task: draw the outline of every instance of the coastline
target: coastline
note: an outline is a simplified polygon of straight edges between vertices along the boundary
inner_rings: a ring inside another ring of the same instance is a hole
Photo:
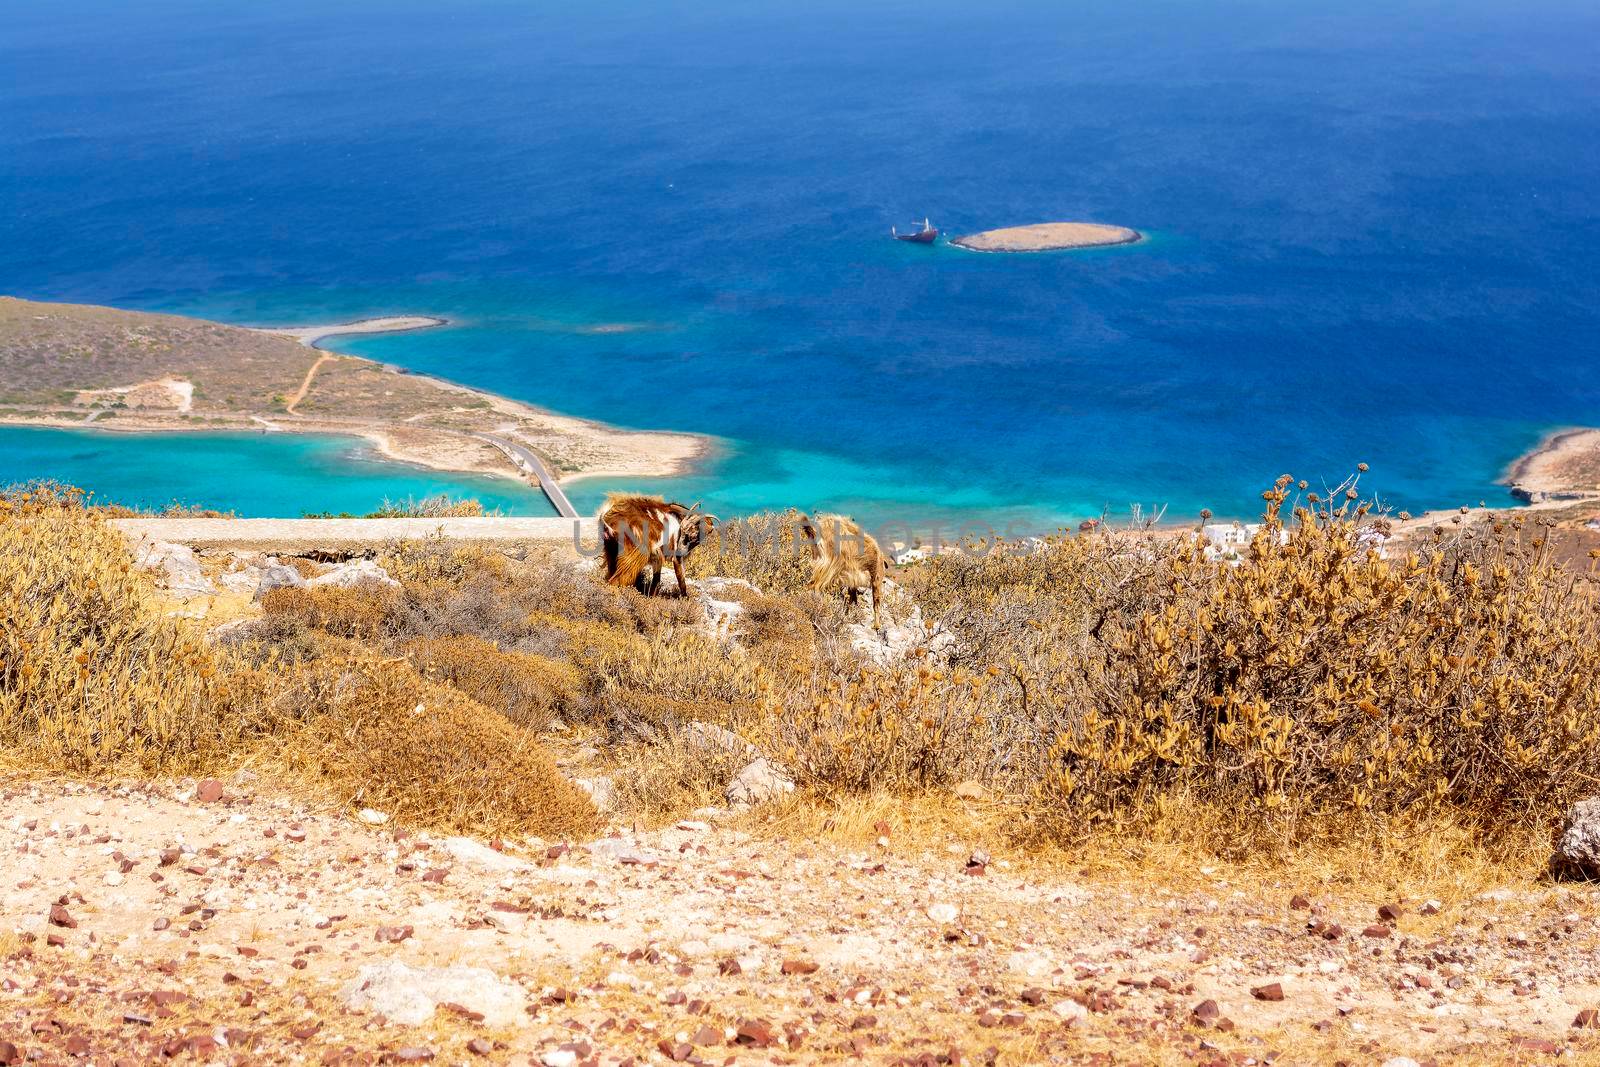
[[[564,498],[558,484],[578,477],[665,478],[686,474],[711,448],[710,439],[687,433],[628,429],[551,411],[456,382],[320,347],[327,338],[433,329],[450,325],[444,317],[421,315],[382,316],[341,323],[259,328],[239,327],[186,317],[7,299],[10,322],[26,321],[37,337],[59,322],[62,329],[92,329],[118,346],[130,330],[159,331],[177,339],[177,347],[202,332],[225,363],[208,362],[189,370],[167,367],[156,381],[140,367],[101,371],[106,378],[65,401],[57,394],[0,406],[0,425],[131,433],[280,432],[360,438],[386,460],[433,471],[495,476],[541,487],[559,509]],[[536,471],[516,462],[505,446],[534,453]],[[233,399],[244,381],[255,395]],[[139,403],[118,402],[139,389]]]
[[[261,333],[292,338],[309,347],[316,347],[318,342],[330,337],[409,332],[448,326],[451,320],[437,316],[407,315],[403,316],[383,316],[354,320],[346,323],[295,327],[245,327]]]

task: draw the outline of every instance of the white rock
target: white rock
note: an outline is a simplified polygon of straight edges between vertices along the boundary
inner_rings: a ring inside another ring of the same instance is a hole
[[[546,1067],[573,1067],[577,1062],[577,1054],[572,1050],[559,1048],[544,1053],[541,1057],[541,1063]]]
[[[574,778],[574,783],[585,791],[597,810],[607,812],[614,810],[616,802],[616,792],[613,780],[609,777],[598,776],[589,778]]]
[[[440,846],[459,862],[492,872],[506,872],[523,870],[530,866],[524,861],[496,851],[471,838],[463,837],[450,837],[439,842]]]
[[[358,820],[369,825],[383,825],[389,821],[390,816],[386,813],[370,808],[362,808],[357,813]]]
[[[780,765],[763,757],[748,763],[727,787],[725,795],[730,804],[759,804],[793,792],[795,787],[794,782]]]
[[[920,606],[913,606],[908,614],[899,622],[890,621],[881,631],[863,623],[853,623],[844,628],[853,649],[865,659],[879,666],[887,666],[899,662],[918,649],[923,650],[927,662],[935,664],[944,662],[955,642],[954,637],[938,626],[930,628],[925,625]]]
[[[934,922],[942,924],[949,924],[955,922],[959,916],[959,909],[954,905],[947,902],[939,902],[929,906],[926,911],[927,916]]]
[[[188,546],[162,541],[141,542],[135,551],[135,565],[141,569],[160,572],[165,586],[173,593],[184,598],[200,595],[216,595],[217,589],[204,575],[192,549]]]
[[[664,854],[636,844],[624,838],[601,838],[589,843],[587,847],[593,855],[607,857],[621,863],[644,865],[651,865],[659,863],[666,858]]]
[[[1568,811],[1556,846],[1553,864],[1558,873],[1589,879],[1600,875],[1600,799],[1587,799],[1576,802]]]
[[[1035,953],[1019,952],[1013,952],[1008,956],[1007,965],[1012,972],[1030,977],[1038,977],[1048,974],[1053,968],[1051,961],[1046,957]]]
[[[259,599],[272,590],[280,588],[298,588],[309,584],[296,569],[270,559],[267,564],[261,568],[254,596]]]
[[[369,585],[397,587],[401,584],[389,576],[385,570],[373,561],[365,559],[355,559],[339,565],[305,583],[309,587],[327,587],[350,588]]]
[[[340,993],[349,1009],[376,1013],[399,1025],[419,1026],[431,1019],[439,1003],[454,1003],[483,1015],[487,1027],[509,1027],[525,1021],[525,997],[519,987],[484,968],[457,965],[447,968],[413,968],[398,960],[363,966]]]
[[[1420,1067],[1417,1061],[1408,1057],[1392,1057],[1382,1062],[1382,1067]]]
[[[1052,1012],[1063,1021],[1065,1025],[1070,1027],[1078,1025],[1087,1019],[1088,1014],[1087,1009],[1076,1001],[1068,999],[1056,1003],[1052,1008]]]
[[[696,720],[689,723],[683,728],[683,738],[688,747],[697,752],[724,752],[751,760],[759,759],[760,751],[733,732],[714,724]]]
[[[230,592],[242,594],[254,595],[260,583],[261,571],[259,567],[251,566],[240,570],[223,573],[218,578],[218,584]]]

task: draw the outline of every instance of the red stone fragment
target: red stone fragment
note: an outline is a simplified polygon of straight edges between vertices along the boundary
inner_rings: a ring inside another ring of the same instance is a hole
[[[739,1025],[735,1039],[738,1044],[750,1047],[766,1048],[777,1042],[777,1034],[768,1022],[758,1019],[743,1020]]]
[[[710,1026],[701,1026],[690,1038],[690,1043],[699,1046],[713,1046],[720,1045],[723,1040],[723,1034],[718,1030]]]
[[[1571,1025],[1575,1028],[1592,1029],[1600,1029],[1600,1010],[1592,1008],[1586,1008],[1579,1012]]]
[[[1378,939],[1382,939],[1390,937],[1391,931],[1388,926],[1381,924],[1375,924],[1367,927],[1362,932],[1364,937]]]
[[[405,941],[413,935],[415,929],[410,925],[402,926],[379,926],[375,933],[375,940],[382,943],[399,943]]]
[[[1207,999],[1194,1006],[1191,1011],[1191,1015],[1198,1024],[1205,1026],[1213,1026],[1220,1017],[1220,1009],[1215,1000]]]
[[[492,1043],[486,1039],[482,1038],[474,1038],[466,1043],[467,1050],[475,1055],[482,1056],[487,1056],[493,1049]]]
[[[801,959],[786,959],[781,966],[781,973],[788,975],[806,975],[814,973],[819,969],[819,965],[813,961]]]
[[[1296,894],[1290,899],[1289,907],[1293,910],[1309,910],[1311,906],[1311,901],[1305,896],[1300,894]]]
[[[1285,994],[1281,984],[1275,982],[1252,988],[1251,993],[1254,998],[1258,1000],[1273,1002],[1285,1000]]]
[[[51,925],[66,928],[76,928],[79,923],[71,916],[66,907],[61,904],[56,904],[51,907],[49,914],[49,921]]]
[[[207,779],[200,782],[196,794],[197,799],[204,803],[214,803],[222,799],[224,792],[222,783],[215,779]]]
[[[1377,914],[1380,920],[1391,923],[1395,921],[1404,914],[1404,907],[1398,903],[1389,903],[1378,907]]]

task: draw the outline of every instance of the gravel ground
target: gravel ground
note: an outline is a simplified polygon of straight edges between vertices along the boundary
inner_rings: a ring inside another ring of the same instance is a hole
[[[1522,886],[1438,906],[1403,900],[1383,919],[1369,902],[1191,872],[1179,888],[1024,870],[949,842],[943,849],[903,850],[887,838],[863,850],[750,835],[760,822],[715,811],[662,831],[498,851],[485,843],[392,831],[375,811],[355,819],[310,809],[252,784],[185,782],[118,788],[13,782],[0,801],[0,1063],[142,1063],[173,1055],[229,1062],[501,1062],[525,1064],[896,1062],[1383,1062],[1388,1059],[1588,1062],[1600,1044],[1572,1022],[1597,1005],[1596,909],[1585,886]]]

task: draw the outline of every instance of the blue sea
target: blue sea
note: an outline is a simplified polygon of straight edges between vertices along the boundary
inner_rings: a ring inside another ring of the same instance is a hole
[[[0,38],[0,290],[24,297],[188,313],[248,324],[292,324],[411,312],[449,317],[451,329],[338,342],[334,346],[608,423],[713,434],[718,450],[692,477],[640,487],[700,498],[723,514],[796,504],[889,519],[1055,524],[1129,508],[1249,515],[1276,474],[1332,483],[1367,461],[1366,487],[1398,510],[1510,501],[1498,476],[1551,427],[1600,422],[1600,12],[1592,0],[1029,2],[530,2],[526,0],[56,0],[10,6]],[[368,459],[279,437],[192,444],[95,437],[127,460],[78,468],[101,496],[220,503],[246,514],[369,509],[410,481],[483,488],[398,467],[375,477]],[[1032,255],[985,255],[888,239],[926,216],[949,233],[1061,218],[1131,225],[1149,239],[1117,249]],[[82,436],[0,437],[0,480],[57,473]],[[617,483],[577,482],[580,508]],[[543,510],[527,493],[507,510]]]

